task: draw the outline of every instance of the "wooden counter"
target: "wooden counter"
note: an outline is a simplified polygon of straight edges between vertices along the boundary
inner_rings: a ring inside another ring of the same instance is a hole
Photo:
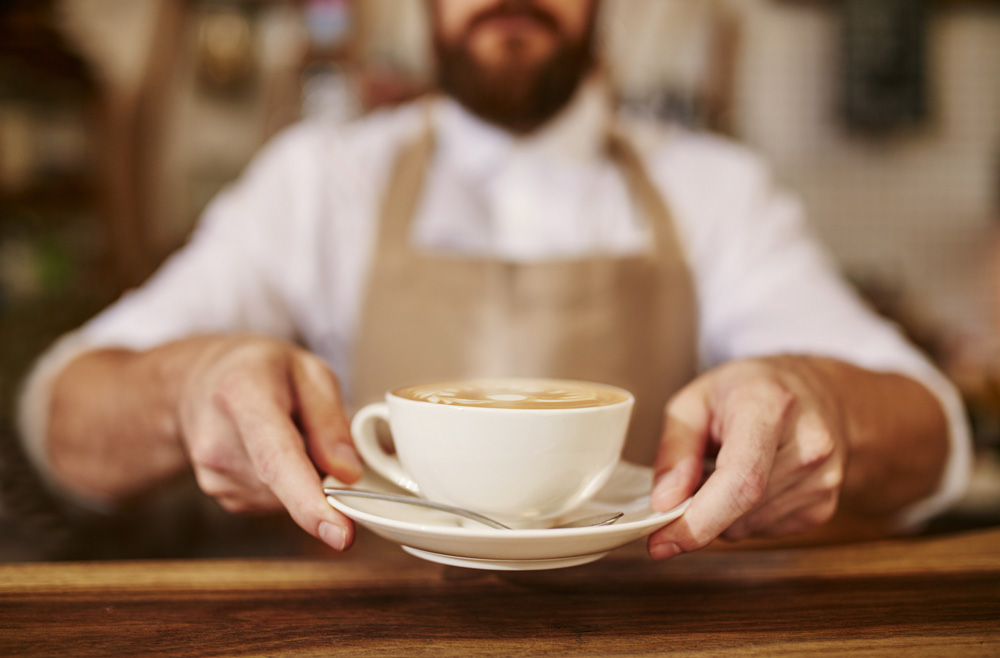
[[[517,655],[634,656],[679,652],[694,656],[765,656],[822,655],[1000,656],[1000,528],[961,534],[819,548],[703,551],[660,564],[647,559],[640,544],[627,547],[596,563],[574,569],[508,574],[448,568],[417,560],[366,535],[347,556],[292,559],[0,564],[0,656],[152,656],[295,655],[506,656]]]

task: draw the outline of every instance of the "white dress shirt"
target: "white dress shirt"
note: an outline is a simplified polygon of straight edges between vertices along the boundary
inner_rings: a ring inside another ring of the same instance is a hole
[[[60,342],[40,360],[26,386],[21,409],[22,437],[37,466],[46,473],[44,445],[51,381],[66,362],[83,351],[104,345],[143,349],[199,332],[257,332],[300,341],[327,360],[349,392],[350,360],[367,271],[375,242],[381,197],[398,148],[424,127],[423,104],[413,104],[341,125],[302,122],[266,145],[241,178],[211,203],[190,243],[169,259],[153,278]],[[963,493],[970,469],[971,443],[962,405],[954,388],[888,323],[872,314],[838,275],[835,265],[809,234],[799,202],[775,189],[766,166],[742,148],[717,138],[627,119],[624,126],[670,206],[695,280],[699,317],[699,356],[705,368],[733,359],[783,353],[826,355],[874,370],[904,373],[924,383],[940,399],[950,423],[951,452],[939,492],[909,509],[900,521],[912,526],[943,510]],[[479,120],[450,99],[438,99],[432,104],[437,148],[413,230],[414,245],[522,262],[609,253],[626,254],[649,248],[650,234],[615,166],[601,154],[608,109],[600,86],[586,84],[568,108],[536,134],[520,139]]]

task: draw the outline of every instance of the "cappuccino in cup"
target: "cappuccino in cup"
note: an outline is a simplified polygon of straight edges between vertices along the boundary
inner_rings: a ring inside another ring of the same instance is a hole
[[[604,385],[578,381],[533,379],[492,379],[448,382],[436,384],[423,384],[395,389],[392,393],[398,397],[437,404],[504,409],[562,409],[596,407],[621,403],[629,400],[630,394],[624,390]]]
[[[626,390],[602,384],[569,380],[507,378],[466,380],[404,386],[386,393],[386,401],[366,406],[353,418],[352,433],[356,446],[369,467],[401,487],[430,500],[471,509],[516,527],[540,527],[586,502],[603,486],[620,458],[635,398]],[[384,452],[374,431],[377,419],[386,419],[392,431],[396,455]]]

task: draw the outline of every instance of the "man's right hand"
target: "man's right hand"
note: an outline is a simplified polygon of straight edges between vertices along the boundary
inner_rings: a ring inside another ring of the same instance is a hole
[[[352,522],[328,505],[321,490],[320,471],[351,483],[360,476],[361,463],[354,450],[337,379],[321,359],[289,343],[256,336],[205,336],[181,340],[143,353],[109,350],[89,353],[71,363],[58,378],[54,392],[49,450],[55,470],[72,488],[95,491],[111,499],[149,487],[178,469],[166,458],[143,463],[136,459],[136,442],[146,443],[153,455],[172,452],[155,446],[174,446],[173,453],[186,455],[202,490],[230,512],[241,513],[285,508],[299,526],[339,551],[349,547],[353,539]],[[101,454],[109,478],[97,485],[95,475],[70,464],[69,456],[89,453]],[[100,445],[86,444],[97,436],[105,436]],[[116,464],[134,464],[136,468],[115,468]]]
[[[337,379],[319,357],[286,343],[264,338],[248,337],[244,338],[213,338],[188,375],[181,389],[178,403],[180,432],[200,488],[229,511],[239,513],[286,508],[300,527],[341,551],[350,545],[353,533],[350,522],[327,504],[316,468],[351,483],[359,478],[362,466],[353,446]]]

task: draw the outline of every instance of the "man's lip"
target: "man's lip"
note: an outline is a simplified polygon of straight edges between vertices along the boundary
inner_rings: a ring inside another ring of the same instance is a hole
[[[473,29],[477,29],[490,27],[513,33],[540,29],[550,32],[550,28],[545,22],[530,14],[526,13],[512,13],[489,17],[477,22]]]

